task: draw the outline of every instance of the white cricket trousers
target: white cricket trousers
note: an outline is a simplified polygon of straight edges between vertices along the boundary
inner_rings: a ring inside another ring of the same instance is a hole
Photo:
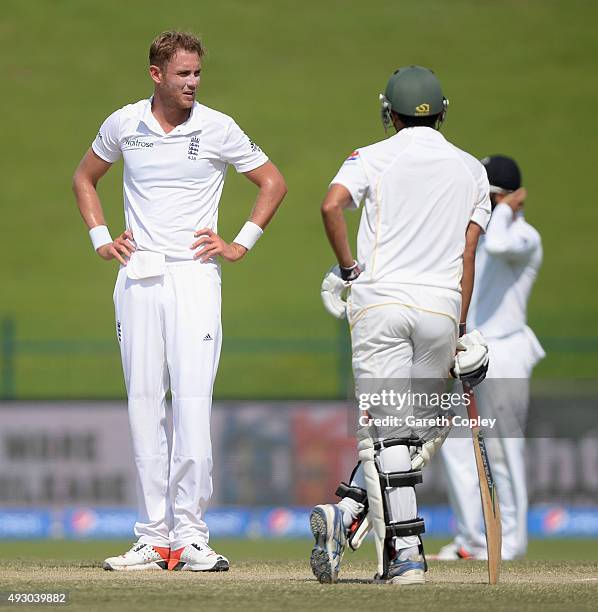
[[[534,364],[545,355],[537,340],[529,328],[501,338],[487,338],[489,349],[489,367],[486,380],[474,389],[480,416],[489,416],[497,419],[497,429],[485,437],[490,462],[497,489],[501,512],[502,534],[502,558],[508,560],[524,556],[527,549],[527,512],[528,506],[525,461],[525,440],[523,436],[529,401],[529,380]],[[440,457],[445,469],[448,496],[456,516],[457,526],[456,545],[479,558],[487,557],[478,479],[471,436],[464,436],[463,432],[454,430],[441,447]],[[521,434],[516,437],[510,437],[516,429],[514,423],[521,423]],[[504,435],[505,428],[511,435]]]
[[[389,383],[397,391],[407,392],[412,384],[412,379],[425,379],[435,387],[433,391],[442,393],[455,355],[458,326],[457,318],[460,306],[460,295],[454,292],[414,286],[366,287],[354,285],[351,291],[349,302],[353,357],[352,362],[357,394],[361,386],[368,387],[370,382],[364,379],[377,379],[383,387]],[[405,521],[417,518],[416,494],[413,486],[388,489],[392,521]],[[380,454],[380,468],[386,472],[411,470],[409,447],[400,445],[384,449]],[[417,535],[395,539],[396,550],[408,549],[419,544]],[[428,431],[412,429],[406,425],[404,430],[393,432],[393,437],[407,437],[415,435],[428,439]],[[366,488],[361,465],[352,479],[352,486]],[[412,408],[414,416],[418,416],[418,406]],[[423,414],[419,416],[437,416],[436,408],[433,415]]]
[[[128,399],[128,412],[138,479],[138,519],[135,525],[135,534],[141,542],[178,549],[193,542],[208,542],[209,532],[203,516],[212,493],[212,461],[210,422],[212,392],[221,348],[221,290],[219,267],[214,264],[190,261],[166,263],[163,275],[135,280],[128,278],[126,267],[120,267],[114,292],[117,328]],[[172,394],[172,449],[167,438],[166,395],[169,386]]]

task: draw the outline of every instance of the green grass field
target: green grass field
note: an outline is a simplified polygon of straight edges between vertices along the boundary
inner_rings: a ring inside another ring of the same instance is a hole
[[[598,218],[594,201],[591,112],[598,93],[596,24],[598,3],[582,0],[430,0],[423,4],[398,0],[367,3],[352,1],[231,0],[227,2],[174,0],[164,3],[63,0],[4,0],[0,33],[5,59],[4,94],[0,101],[3,120],[2,259],[2,297],[0,315],[16,322],[15,395],[23,397],[110,397],[124,394],[113,328],[112,290],[116,269],[94,255],[70,190],[72,172],[105,117],[117,107],[152,94],[145,61],[150,40],[161,30],[176,27],[201,32],[208,49],[199,97],[205,104],[231,114],[284,172],[290,194],[259,246],[239,265],[224,265],[223,320],[226,338],[215,397],[335,396],[339,388],[338,327],[322,308],[318,293],[320,278],[333,260],[322,230],[318,208],[330,180],[349,151],[382,138],[377,95],[396,66],[417,62],[435,68],[452,103],[443,132],[449,139],[478,156],[502,151],[520,160],[529,194],[528,219],[539,228],[544,240],[545,262],[530,308],[530,322],[541,337],[597,339],[594,227]],[[556,347],[538,370],[538,376],[595,376],[596,340]],[[250,183],[231,172],[221,204],[220,232],[230,240],[248,214],[255,194]],[[113,235],[123,228],[119,165],[101,183],[101,195]],[[352,215],[351,226],[355,230],[359,215]]]
[[[0,544],[0,592],[69,592],[69,610],[161,610],[177,608],[209,610],[348,610],[409,608],[427,610],[593,610],[598,596],[598,548],[592,540],[531,541],[528,560],[503,564],[500,585],[486,585],[485,562],[431,562],[426,585],[420,588],[373,584],[370,580],[375,570],[373,546],[368,543],[358,551],[345,556],[341,581],[335,585],[320,585],[311,574],[308,561],[311,544],[308,540],[248,541],[221,540],[213,545],[231,559],[231,569],[228,573],[210,574],[162,572],[125,573],[105,572],[100,567],[101,560],[127,548],[127,542],[25,542]],[[427,550],[436,550],[444,541],[426,540]]]

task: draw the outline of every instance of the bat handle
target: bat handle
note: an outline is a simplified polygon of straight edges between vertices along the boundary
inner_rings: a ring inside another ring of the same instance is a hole
[[[467,396],[469,400],[467,407],[468,416],[470,420],[474,420],[477,422],[479,417],[479,413],[477,408],[477,404],[473,392],[472,387],[467,383],[463,381],[463,386],[464,392]]]

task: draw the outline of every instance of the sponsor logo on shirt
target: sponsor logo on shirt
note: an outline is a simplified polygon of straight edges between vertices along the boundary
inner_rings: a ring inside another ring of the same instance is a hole
[[[187,155],[188,159],[192,160],[196,160],[199,153],[200,142],[200,138],[197,136],[193,136],[190,140]]]
[[[346,161],[351,161],[356,160],[359,156],[359,151],[355,150],[356,151],[352,152],[350,156],[349,155]]]
[[[122,144],[122,150],[132,150],[150,148],[154,147],[154,143],[146,140],[143,140],[138,137],[125,138]]]
[[[249,142],[252,152],[257,153],[262,151],[260,147],[252,141],[250,140]]]

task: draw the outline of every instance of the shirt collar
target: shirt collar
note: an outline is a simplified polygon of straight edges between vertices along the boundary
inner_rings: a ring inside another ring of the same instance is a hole
[[[145,124],[147,128],[156,133],[163,136],[173,134],[189,134],[200,131],[201,127],[202,119],[200,108],[200,104],[195,100],[189,117],[186,121],[175,128],[168,134],[166,134],[152,112],[152,104],[153,96],[146,100],[140,121]]]
[[[401,129],[396,135],[405,137],[414,136],[432,139],[443,139],[444,141],[444,136],[440,132],[440,131],[428,126],[412,126]]]

